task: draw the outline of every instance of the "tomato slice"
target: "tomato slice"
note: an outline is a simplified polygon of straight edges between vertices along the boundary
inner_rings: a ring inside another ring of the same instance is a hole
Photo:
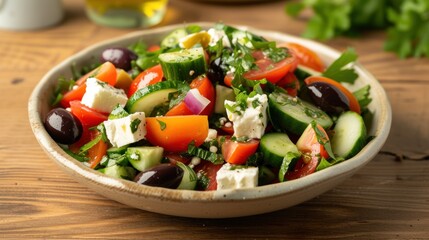
[[[232,73],[229,73],[225,75],[224,80],[224,84],[229,87],[233,86],[232,85],[232,82],[234,77]]]
[[[69,150],[73,152],[74,153],[78,153],[83,145],[87,143],[91,140],[91,132],[88,127],[83,127],[83,130],[82,135],[78,141],[70,145],[69,146]]]
[[[94,168],[99,164],[103,157],[106,153],[107,152],[108,144],[106,143],[102,140],[101,139],[98,143],[88,150],[88,152],[87,156],[89,159],[89,163],[91,168]],[[89,128],[85,127],[84,127],[82,136],[79,140],[79,141],[69,146],[70,151],[74,152],[75,153],[79,153],[81,147],[92,140],[96,138],[97,138],[100,133],[98,130],[89,130]]]
[[[300,86],[299,80],[298,79],[293,72],[289,72],[280,80],[277,83],[278,86],[281,87],[287,91],[289,95],[294,97],[297,96]]]
[[[162,48],[158,45],[152,45],[148,47],[147,51],[150,52],[154,52],[159,50]]]
[[[191,115],[187,116],[176,116],[154,117],[146,117],[146,127],[147,131],[146,138],[151,144],[163,147],[166,151],[177,152],[182,152],[187,151],[188,146],[192,141],[197,146],[201,145],[207,137],[209,128],[208,123],[208,117],[200,115]]]
[[[116,82],[116,69],[114,65],[110,62],[104,62],[103,64],[88,73],[83,76],[77,81],[76,80],[76,85],[81,85],[86,82],[86,80],[90,77],[94,77],[101,81],[106,82],[110,85],[114,86]]]
[[[165,115],[166,116],[172,116],[189,115],[193,115],[193,112],[188,108],[186,104],[183,101],[179,103],[171,108]]]
[[[190,83],[190,87],[194,89],[195,88],[199,90],[200,94],[206,98],[210,101],[209,105],[201,112],[201,115],[210,115],[213,111],[215,104],[215,89],[209,78],[205,76],[203,77],[198,77],[195,79]]]
[[[270,58],[266,57],[262,51],[258,50],[252,54],[255,59],[255,64],[257,65],[258,69],[251,70],[245,73],[243,76],[248,79],[253,80],[257,80],[266,79],[271,82],[275,84],[282,78],[290,71],[292,71],[296,68],[297,64],[296,57],[292,55],[278,62],[273,62]]]
[[[108,146],[103,140],[101,140],[91,148],[88,151],[89,163],[91,168],[95,168],[100,162],[102,159],[104,155],[106,155],[107,150]],[[91,131],[91,139],[95,139],[100,133],[100,132],[96,130],[92,130],[94,131]]]
[[[234,129],[232,123],[231,126],[227,126],[223,125],[220,129],[225,133],[229,135],[233,135],[234,133]]]
[[[316,133],[313,128],[311,124],[309,124],[300,137],[297,142],[296,145],[299,151],[305,154],[310,154],[313,158],[313,156],[320,157],[327,159],[329,158],[329,155],[323,145],[318,142]],[[327,134],[323,128],[319,125],[317,125],[318,130],[323,134],[324,141],[328,141],[329,139],[328,135]]]
[[[196,165],[194,169],[197,174],[198,175],[202,175],[206,177],[208,181],[207,184],[203,190],[209,191],[212,190],[216,190],[217,188],[217,183],[216,179],[217,173],[222,166],[224,164],[214,164],[208,161],[207,161],[202,160],[200,164]]]
[[[323,72],[325,68],[324,64],[316,53],[304,46],[296,43],[287,43],[283,45],[285,46],[292,51],[295,56],[296,56],[298,64],[300,64],[320,72]]]
[[[318,157],[310,157],[309,161],[308,162],[304,161],[306,156],[302,156],[296,163],[293,171],[288,171],[285,175],[285,179],[290,180],[297,179],[308,175],[315,172],[318,165],[319,161]]]
[[[339,90],[348,98],[349,102],[349,106],[350,110],[355,112],[359,114],[361,113],[361,111],[359,103],[354,95],[346,88],[338,82],[332,79],[320,76],[310,76],[304,80],[307,85],[308,85],[315,82],[323,82],[331,85],[335,87]]]
[[[199,77],[195,78],[190,84],[191,89],[198,89],[201,95],[208,99],[210,102],[208,106],[199,114],[202,115],[210,115],[213,111],[215,104],[215,90],[212,83],[211,82],[208,78],[204,76],[205,77]],[[178,104],[170,109],[166,114],[166,116],[188,115],[192,115],[193,113],[187,106],[184,101],[183,101]]]
[[[252,154],[254,154],[258,148],[259,144],[259,140],[253,139],[247,142],[241,142],[235,141],[228,139],[227,139],[223,142],[222,147],[222,154],[226,162],[233,164],[244,164]]]
[[[291,180],[303,177],[315,172],[319,163],[321,157],[328,159],[329,155],[323,145],[318,142],[316,134],[311,124],[310,123],[298,140],[296,144],[299,151],[303,153],[301,157],[297,162],[293,170],[286,173],[285,176],[286,179]],[[324,129],[319,125],[316,126],[322,134],[325,141],[329,140],[328,136]]]
[[[92,127],[97,125],[108,119],[107,115],[99,112],[91,108],[86,106],[79,101],[74,100],[76,101],[71,101],[70,104],[71,112],[79,119],[82,124],[84,128],[87,127]]]
[[[73,89],[68,92],[66,92],[60,102],[60,105],[65,108],[71,107],[70,106],[70,102],[76,100],[80,101],[83,97],[86,91],[86,83],[81,84],[83,85],[76,85],[75,89]]]
[[[162,80],[164,76],[161,65],[159,64],[147,69],[139,74],[133,81],[130,86],[128,93],[128,97],[131,97],[137,90],[162,81]]]

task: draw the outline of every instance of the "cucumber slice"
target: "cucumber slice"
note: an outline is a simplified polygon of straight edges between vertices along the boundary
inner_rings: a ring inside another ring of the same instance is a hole
[[[188,35],[188,33],[185,28],[180,28],[175,30],[168,35],[161,41],[161,45],[160,46],[164,48],[173,48],[178,46],[179,42],[180,39]]]
[[[122,166],[115,164],[114,165],[108,166],[104,168],[97,170],[100,172],[109,176],[116,178],[128,179],[129,180],[134,179],[136,172],[133,168],[129,167]]]
[[[331,141],[333,153],[337,156],[342,157],[346,159],[350,158],[354,156],[365,146],[366,140],[366,128],[362,116],[356,113],[357,112],[348,111],[341,114],[338,119],[334,128],[334,135]]]
[[[179,166],[184,172],[181,182],[177,188],[177,189],[181,189],[194,190],[196,186],[197,182],[197,176],[195,172],[192,168],[187,165],[186,165],[179,161],[176,162],[177,166]]]
[[[324,112],[315,106],[297,97],[293,97],[283,92],[275,91],[269,95],[269,108],[270,120],[274,127],[283,131],[289,131],[294,134],[301,135],[307,127],[312,121],[316,121],[319,124],[325,129],[327,129],[331,127],[333,123],[332,119]]]
[[[287,134],[283,133],[267,133],[261,138],[260,145],[260,149],[263,154],[264,161],[269,165],[278,168],[282,165],[283,159],[287,154],[289,152],[300,154],[296,146],[290,139]]]
[[[169,94],[176,92],[182,87],[186,84],[176,81],[163,81],[157,83],[153,85],[150,85],[144,88],[140,89],[131,96],[126,105],[126,109],[131,113],[138,112],[144,112],[146,116],[151,116],[152,110],[157,106],[161,104],[169,101]]]
[[[197,48],[185,49],[180,51],[164,53],[159,55],[160,62],[165,78],[168,80],[189,81],[200,75],[205,73],[206,67],[205,54],[203,48],[199,47]]]
[[[154,146],[141,146],[139,147],[129,147],[127,150],[126,155],[131,165],[135,168],[140,171],[143,171],[148,169],[161,163],[161,161],[163,157],[163,149],[162,147]]]
[[[225,101],[226,100],[235,101],[235,95],[233,89],[225,86],[220,85],[216,85],[216,89],[215,87],[216,93],[216,98],[215,103],[214,112],[220,114],[226,114]]]

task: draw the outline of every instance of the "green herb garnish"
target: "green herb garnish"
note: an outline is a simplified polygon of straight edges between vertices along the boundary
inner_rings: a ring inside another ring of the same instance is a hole
[[[357,36],[362,30],[375,29],[381,29],[387,31],[387,37],[384,48],[387,51],[395,52],[399,57],[403,58],[412,56],[417,57],[425,56],[429,58],[429,4],[427,0],[339,0],[332,1],[330,0],[300,0],[302,1],[293,2],[286,4],[285,10],[288,15],[296,17],[306,8],[312,9],[313,13],[303,34],[304,37],[326,40],[342,35]]]
[[[358,77],[358,75],[355,71],[350,65],[351,64],[355,62],[357,58],[357,55],[353,48],[348,48],[347,50],[342,53],[340,57],[333,62],[322,74],[322,76],[330,78],[335,80],[339,82],[345,82],[353,84]]]
[[[187,153],[191,155],[191,156],[195,156],[200,158],[211,162],[214,164],[220,164],[224,163],[224,158],[223,160],[222,154],[214,153],[204,149],[196,147],[194,142],[191,142],[188,146]]]
[[[157,119],[157,121],[160,125],[160,127],[161,131],[165,130],[167,126],[166,123]]]
[[[134,133],[138,130],[139,124],[140,126],[141,120],[138,118],[137,118],[133,120],[130,125],[131,132]]]

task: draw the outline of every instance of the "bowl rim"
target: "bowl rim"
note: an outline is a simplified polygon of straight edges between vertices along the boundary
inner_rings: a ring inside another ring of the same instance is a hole
[[[96,43],[83,49],[62,61],[46,73],[34,89],[29,99],[28,106],[29,121],[33,132],[40,145],[50,158],[62,167],[67,169],[69,174],[80,176],[96,185],[106,186],[124,193],[158,200],[179,202],[183,201],[206,202],[243,201],[276,197],[298,191],[323,181],[328,181],[333,178],[356,171],[375,157],[385,142],[389,134],[392,120],[392,110],[386,93],[377,79],[357,62],[355,67],[361,77],[369,78],[372,83],[371,88],[372,94],[376,94],[382,105],[378,114],[379,120],[376,125],[374,134],[376,138],[368,143],[356,156],[343,162],[296,180],[244,189],[208,191],[180,190],[140,185],[131,181],[112,178],[88,167],[65,153],[58,144],[54,142],[44,128],[40,111],[42,106],[40,95],[50,82],[54,81],[53,77],[66,67],[70,67],[72,63],[83,59],[98,48],[126,40],[142,38],[157,34],[166,33],[176,28],[191,25],[199,25],[205,28],[213,26],[216,22],[195,22],[189,23],[177,24],[156,28],[137,31]],[[240,28],[248,30],[264,36],[277,39],[286,38],[294,41],[298,41],[306,46],[310,45],[324,50],[325,54],[332,59],[337,58],[340,54],[337,50],[317,42],[277,31],[264,30],[242,25],[233,25]]]

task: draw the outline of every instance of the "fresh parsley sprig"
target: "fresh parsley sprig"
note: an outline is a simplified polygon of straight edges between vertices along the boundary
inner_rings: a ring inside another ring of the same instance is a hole
[[[353,84],[356,79],[358,78],[358,74],[355,71],[350,65],[354,63],[357,59],[358,56],[353,48],[348,48],[347,50],[342,53],[340,57],[333,62],[322,74],[322,76],[330,78],[335,80],[339,82],[345,82]]]
[[[342,35],[358,35],[362,30],[373,29],[383,29],[387,31],[387,37],[384,47],[385,50],[395,52],[399,57],[403,58],[412,56],[417,57],[425,56],[429,58],[429,0],[337,0],[333,1],[329,0],[302,0],[286,4],[285,12],[292,17],[298,17],[304,9],[311,9],[314,15],[309,19],[307,27],[303,34],[304,37],[322,40],[327,40]]]

